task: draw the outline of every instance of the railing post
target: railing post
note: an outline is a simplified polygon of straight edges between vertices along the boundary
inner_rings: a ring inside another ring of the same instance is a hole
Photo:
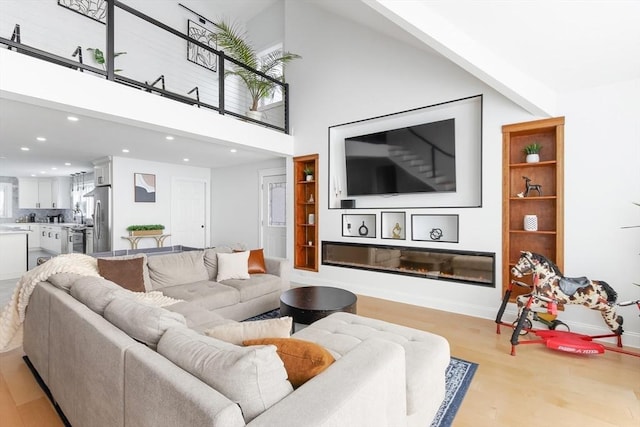
[[[113,81],[115,77],[114,55],[115,49],[114,41],[115,27],[114,23],[115,7],[114,0],[107,0],[107,8],[106,31],[106,63],[107,79]]]
[[[224,66],[225,60],[224,62],[225,55],[223,51],[220,51],[218,57],[218,78],[219,82],[218,86],[219,98],[218,104],[219,110],[219,114],[224,115],[225,113],[225,70]]]
[[[284,103],[284,130],[285,134],[289,135],[289,85],[288,83],[284,83],[283,89],[284,93],[283,95]]]

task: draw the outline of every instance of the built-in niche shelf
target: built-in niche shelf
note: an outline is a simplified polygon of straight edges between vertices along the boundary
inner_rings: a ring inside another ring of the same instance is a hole
[[[344,214],[342,217],[342,236],[347,237],[374,238],[376,237],[376,214]]]
[[[294,265],[295,269],[318,271],[318,195],[318,154],[302,156],[293,158],[294,166],[295,191],[294,198],[294,210],[295,214],[294,237],[295,242]]]
[[[489,287],[495,287],[495,253],[452,250],[360,243],[322,241],[322,264],[324,265],[373,271],[470,284]]]

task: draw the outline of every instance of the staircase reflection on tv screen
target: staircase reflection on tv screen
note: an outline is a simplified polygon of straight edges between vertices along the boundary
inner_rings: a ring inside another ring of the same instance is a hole
[[[418,248],[337,242],[326,242],[322,243],[322,264],[327,265],[368,270],[396,274],[400,274],[439,280],[446,280],[484,286],[495,287],[495,253],[446,250],[436,250],[429,248]]]

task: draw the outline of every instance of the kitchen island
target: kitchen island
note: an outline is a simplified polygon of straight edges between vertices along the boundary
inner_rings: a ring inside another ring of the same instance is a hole
[[[31,231],[23,229],[19,227],[2,227],[0,230],[0,280],[17,279],[21,277],[28,269],[28,237]]]

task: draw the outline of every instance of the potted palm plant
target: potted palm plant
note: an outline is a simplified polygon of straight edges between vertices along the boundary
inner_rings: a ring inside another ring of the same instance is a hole
[[[246,38],[246,34],[236,25],[222,21],[214,24],[216,31],[213,36],[219,49],[232,58],[280,82],[284,82],[283,65],[290,61],[301,57],[294,53],[277,50],[263,57],[258,57],[257,53],[252,45]],[[260,75],[232,63],[229,70],[225,70],[225,76],[237,76],[245,85],[251,97],[251,106],[248,116],[260,120],[263,116],[258,110],[260,100],[272,96],[278,84]]]

